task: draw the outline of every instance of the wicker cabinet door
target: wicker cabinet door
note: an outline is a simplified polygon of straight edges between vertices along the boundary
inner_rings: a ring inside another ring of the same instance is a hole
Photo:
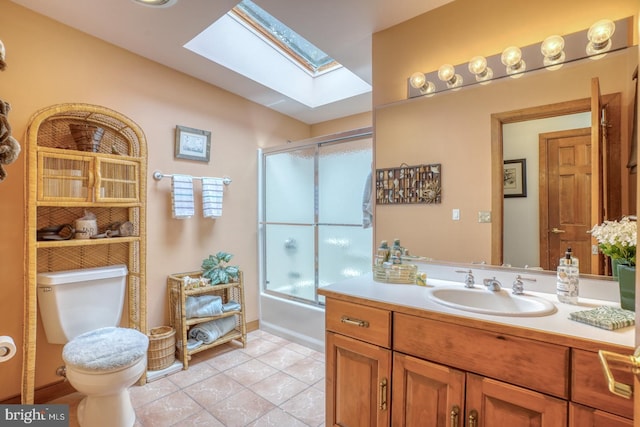
[[[96,183],[94,188],[96,201],[113,202],[134,202],[139,200],[139,163],[137,162],[120,159],[104,158],[96,158]]]
[[[37,200],[45,202],[81,202],[90,201],[92,196],[91,188],[93,184],[93,169],[94,159],[86,156],[63,153],[42,152],[38,152],[38,183]]]

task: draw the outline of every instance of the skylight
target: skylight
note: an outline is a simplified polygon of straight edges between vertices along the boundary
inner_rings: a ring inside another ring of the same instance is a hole
[[[254,3],[249,0],[243,0],[229,12],[235,14],[257,30],[305,67],[315,74],[322,71],[341,66],[334,59],[317,47]]]
[[[187,49],[240,74],[307,106],[313,108],[372,91],[371,86],[337,62],[327,54],[268,13],[249,0],[243,1],[183,46]]]

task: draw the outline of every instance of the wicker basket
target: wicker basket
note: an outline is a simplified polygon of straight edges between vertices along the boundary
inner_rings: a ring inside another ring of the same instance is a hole
[[[82,151],[97,152],[99,151],[99,145],[105,131],[103,128],[93,125],[82,123],[84,124],[70,123],[69,128],[72,136],[76,144],[78,150]]]
[[[383,265],[373,265],[373,277],[375,281],[388,283],[405,284],[416,284],[416,276],[418,269],[417,265],[409,264],[398,264],[392,265],[387,264]]]
[[[149,336],[148,361],[148,370],[162,370],[172,365],[175,360],[175,329],[169,326],[162,326],[151,329]]]

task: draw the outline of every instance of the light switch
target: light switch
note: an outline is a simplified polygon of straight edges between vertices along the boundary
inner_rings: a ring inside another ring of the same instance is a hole
[[[452,212],[452,220],[457,221],[461,220],[460,219],[460,210],[458,209],[453,209]]]
[[[478,216],[478,222],[481,223],[491,223],[491,212],[489,211],[479,211]]]

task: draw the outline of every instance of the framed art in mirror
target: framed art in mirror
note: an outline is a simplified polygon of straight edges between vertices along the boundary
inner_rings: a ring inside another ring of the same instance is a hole
[[[520,197],[527,197],[526,176],[526,159],[515,159],[513,160],[504,160],[503,173],[504,195],[505,198]]]
[[[376,203],[381,205],[398,204],[425,203],[428,204],[437,204],[441,203],[441,164],[427,164],[412,166],[404,164],[396,168],[376,169]]]
[[[209,163],[210,157],[211,132],[182,126],[176,126],[175,147],[175,157],[179,159],[195,160]]]

